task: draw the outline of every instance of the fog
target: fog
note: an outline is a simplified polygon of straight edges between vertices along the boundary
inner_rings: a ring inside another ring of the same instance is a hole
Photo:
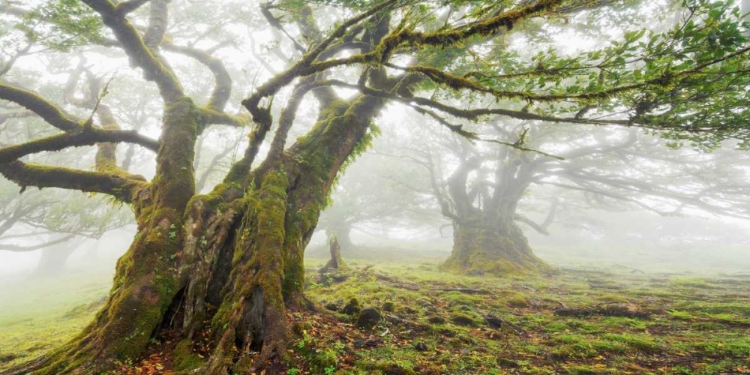
[[[747,372],[750,342],[732,329],[750,327],[748,280],[750,265],[750,1],[496,1],[328,0],[322,1],[0,0],[0,301],[0,374],[115,373],[300,374],[579,373],[671,371],[685,373]],[[709,341],[691,345],[698,330],[711,331]],[[25,361],[48,352],[50,356],[20,367]]]
[[[596,163],[605,164],[595,172],[614,181],[632,180],[637,189],[624,190],[592,188],[593,192],[581,191],[579,186],[530,187],[519,205],[519,211],[540,223],[545,221],[551,200],[561,202],[543,234],[527,225],[522,228],[536,254],[556,267],[623,267],[652,272],[684,272],[702,274],[745,272],[750,263],[746,250],[750,244],[750,221],[745,219],[748,209],[745,189],[750,171],[750,160],[745,151],[734,150],[730,143],[710,152],[688,149],[653,148],[662,141],[655,134],[637,134],[640,139],[619,151],[635,160],[644,159],[660,176],[651,175],[606,161],[604,149],[612,142],[604,135],[591,137],[592,128],[565,130],[576,138],[582,130],[590,135],[584,136],[585,147],[595,151],[590,161],[577,161],[581,168],[596,168]],[[343,174],[331,196],[331,205],[324,211],[306,252],[312,257],[327,257],[328,231],[349,231],[352,247],[344,252],[372,259],[391,256],[394,251],[434,261],[449,257],[453,244],[451,221],[441,214],[439,203],[431,186],[429,173],[417,158],[424,155],[410,137],[426,137],[435,130],[435,124],[409,113],[407,108],[396,106],[381,115],[381,133],[370,148]],[[71,253],[56,265],[64,272],[113,272],[117,258],[126,251],[136,232],[127,208],[100,201],[94,203],[114,212],[78,218],[81,232],[94,231],[53,246]],[[35,271],[40,265],[43,250],[25,251],[0,251],[0,275],[5,276],[39,277],[46,275]],[[443,181],[458,169],[458,158],[445,151],[465,144],[489,153],[502,150],[503,146],[466,143],[458,136],[445,132],[439,135],[455,142],[442,150],[433,150],[443,161]],[[237,150],[237,141],[208,133],[202,141],[206,152],[220,152],[208,162],[220,165],[238,157],[230,155],[233,148]],[[9,244],[31,247],[50,239],[52,234],[14,238],[14,235],[38,231],[39,224],[19,224],[4,233]],[[554,131],[555,142],[540,143],[538,149],[561,153],[570,145],[565,133]],[[60,201],[54,209],[57,215],[76,215],[67,211],[71,202]],[[10,188],[5,198],[11,207],[24,197]],[[197,168],[207,187],[214,173],[205,171],[211,165]],[[105,216],[118,222],[102,228],[97,219]],[[59,193],[54,189],[48,189],[42,192],[47,196]],[[494,161],[488,160],[484,168],[492,170]],[[723,195],[702,192],[709,187]],[[682,179],[677,185],[671,176],[678,176]],[[469,176],[467,186],[477,183]],[[710,178],[722,179],[718,186]],[[616,139],[618,130],[609,132]],[[554,161],[564,166],[568,161]],[[692,157],[698,165],[688,163]]]

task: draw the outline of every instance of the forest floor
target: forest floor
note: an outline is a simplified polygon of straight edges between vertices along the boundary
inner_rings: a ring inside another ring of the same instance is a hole
[[[291,313],[298,336],[290,347],[291,366],[285,374],[664,374],[750,374],[750,273],[701,276],[691,274],[645,273],[629,268],[565,268],[554,274],[537,277],[496,278],[459,276],[440,272],[436,260],[384,261],[346,259],[349,271],[319,276],[316,271],[325,262],[324,258],[308,261],[308,296],[321,306],[322,313]],[[109,279],[78,276],[55,284],[55,291],[44,290],[43,281],[23,283],[0,292],[0,371],[41,354],[76,334],[93,316],[107,292]],[[171,373],[172,361],[158,349],[166,344],[155,340],[153,356],[121,366],[127,374]]]

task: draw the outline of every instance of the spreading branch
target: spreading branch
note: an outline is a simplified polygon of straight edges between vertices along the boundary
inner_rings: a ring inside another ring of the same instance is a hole
[[[104,173],[83,171],[61,167],[41,166],[33,164],[27,164],[20,161],[15,161],[5,164],[0,164],[0,174],[21,187],[23,192],[28,186],[41,188],[52,187],[88,192],[108,194],[125,203],[131,203],[135,201],[140,193],[150,185],[141,177],[126,177]]]

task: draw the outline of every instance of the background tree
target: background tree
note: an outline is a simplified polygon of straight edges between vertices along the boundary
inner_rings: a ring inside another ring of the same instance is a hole
[[[402,162],[392,157],[394,150],[389,150],[391,137],[387,136],[376,141],[371,152],[367,153],[340,178],[331,196],[332,203],[322,213],[317,229],[325,231],[328,243],[332,234],[336,234],[341,249],[345,253],[358,247],[351,239],[352,231],[376,237],[389,237],[389,232],[412,233],[429,230],[430,231],[442,221],[436,214],[436,209],[427,181],[425,171],[416,166]],[[385,129],[386,133],[397,129]]]
[[[404,149],[405,155],[428,171],[433,189],[443,215],[453,222],[454,250],[444,266],[465,272],[502,274],[523,271],[546,270],[547,266],[534,255],[522,231],[521,225],[547,236],[559,209],[581,209],[570,205],[609,210],[623,210],[629,207],[649,210],[664,216],[672,216],[704,213],[737,218],[750,218],[749,203],[743,187],[747,177],[745,170],[748,160],[746,154],[726,148],[707,154],[690,149],[670,150],[667,142],[632,129],[627,130],[583,127],[565,129],[531,122],[514,123],[488,122],[483,133],[502,143],[515,144],[516,148],[489,143],[472,143],[461,137],[440,137],[421,149]],[[558,189],[537,190],[537,194],[529,194],[533,186],[551,186]],[[414,138],[424,139],[430,135],[415,133]],[[522,151],[522,146],[539,152]],[[410,138],[405,144],[415,144]],[[577,193],[578,197],[564,192]]]
[[[180,332],[183,347],[190,347],[200,331],[213,338],[211,351],[200,373],[247,372],[254,361],[283,356],[291,329],[286,312],[309,307],[303,293],[304,278],[303,253],[341,167],[365,149],[373,135],[370,127],[389,101],[406,104],[467,138],[478,136],[452,120],[477,120],[489,115],[557,123],[627,125],[666,130],[675,138],[689,132],[696,143],[747,135],[741,120],[747,118],[747,42],[741,34],[738,11],[725,3],[696,2],[687,9],[689,21],[664,33],[646,33],[638,22],[617,22],[625,33],[614,32],[611,45],[570,57],[561,57],[543,37],[570,23],[611,30],[612,20],[622,16],[634,19],[654,12],[653,6],[608,7],[610,2],[552,0],[450,4],[428,1],[338,2],[314,7],[293,2],[265,5],[260,11],[246,3],[171,3],[165,0],[111,2],[106,0],[54,1],[25,6],[4,5],[2,10],[18,29],[3,41],[32,41],[32,48],[19,47],[16,62],[56,50],[101,55],[133,66],[133,71],[117,74],[135,80],[137,71],[158,90],[162,106],[158,141],[135,131],[113,128],[105,110],[95,105],[87,118],[73,115],[71,105],[35,93],[13,78],[13,66],[5,63],[0,98],[29,109],[62,133],[0,149],[0,174],[22,187],[56,187],[110,195],[132,207],[139,229],[128,252],[119,260],[112,292],[102,311],[81,335],[53,353],[12,371],[46,373],[99,372],[112,366],[114,359],[138,357],[152,337],[170,328]],[[250,115],[238,115],[230,92],[234,81],[249,91],[253,80],[233,73],[248,63],[243,55],[223,53],[227,39],[241,50],[245,38],[233,24],[261,20],[286,29],[290,37],[284,44],[300,51],[286,68],[254,87],[241,103]],[[197,137],[213,125],[253,126],[242,153],[221,182],[205,195],[196,193],[194,165]],[[28,154],[98,144],[93,171],[22,161]],[[116,143],[134,143],[157,153],[154,174],[150,179],[124,171],[113,150]],[[287,141],[302,102],[309,92],[320,105],[315,123],[290,146]],[[201,64],[214,85],[207,99],[190,73],[190,61]],[[529,35],[540,42],[531,60],[517,54],[507,38],[522,40]],[[101,93],[99,104],[110,104]],[[274,130],[268,145],[264,138]]]
[[[58,189],[51,189],[42,191],[30,191],[19,196],[17,186],[9,181],[1,180],[0,199],[3,203],[0,212],[0,251],[21,252],[41,251],[41,255],[35,274],[40,275],[54,275],[62,270],[68,257],[76,250],[82,238],[99,239],[108,231],[121,227],[132,222],[132,215],[120,205],[113,205],[104,197],[90,198],[75,192]],[[48,126],[34,117],[30,111],[13,106],[9,104],[1,117],[4,129],[0,134],[0,143],[7,145],[24,141],[30,141],[41,135],[52,134]],[[72,149],[52,155],[48,154],[25,157],[25,161],[30,161],[75,166],[86,166],[86,161],[97,156],[88,150]],[[75,85],[69,82],[63,95],[72,100],[78,100],[70,90],[75,90]],[[41,89],[52,95],[56,94],[54,88],[48,86]],[[83,70],[78,69],[78,78]],[[16,70],[17,78],[21,71]]]

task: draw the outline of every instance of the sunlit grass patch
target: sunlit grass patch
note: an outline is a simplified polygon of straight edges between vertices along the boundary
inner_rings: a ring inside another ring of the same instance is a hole
[[[616,374],[620,373],[617,369],[613,369],[609,368],[604,364],[598,365],[570,365],[564,366],[565,372],[566,374],[575,375],[589,375],[612,374]]]
[[[572,272],[540,278],[506,280],[441,274],[436,268],[406,263],[371,264],[346,259],[352,269],[343,280],[308,284],[307,296],[321,307],[330,305],[338,310],[327,313],[300,312],[306,339],[293,342],[292,374],[466,374],[538,374],[575,373],[616,374],[677,373],[680,365],[689,374],[729,373],[746,364],[750,348],[743,322],[747,319],[747,300],[734,289],[710,288],[675,287],[670,281],[661,286],[648,285],[648,276],[629,276],[616,283],[624,288],[615,293],[606,288],[591,288],[587,280],[592,276]],[[26,353],[17,363],[55,347],[84,327],[95,311],[90,304],[106,294],[108,280],[102,279],[100,287],[81,281],[43,309],[49,311],[23,315],[20,310],[10,314],[0,311],[0,361],[6,349],[12,347],[11,354]],[[623,303],[648,310],[652,316],[647,319],[597,315],[579,316],[557,316],[555,310],[565,308],[587,309],[612,304]],[[383,313],[383,318],[371,332],[354,327],[355,316],[344,314],[340,311],[354,297],[362,307],[375,307]],[[8,333],[20,331],[39,336],[28,340],[28,346],[12,345]],[[501,320],[499,327],[492,327],[487,320],[488,314]],[[28,306],[43,307],[33,294]],[[507,302],[517,298],[527,302],[514,307]],[[318,272],[309,266],[307,275],[313,279]],[[699,291],[703,299],[692,299],[693,291]],[[55,334],[34,330],[37,325]]]
[[[63,344],[83,330],[91,320],[104,301],[111,282],[110,276],[106,274],[90,274],[88,275],[63,275],[62,277],[21,280],[0,290],[0,371],[15,365],[35,358]]]
[[[693,320],[696,318],[693,313],[687,311],[671,310],[670,310],[666,312],[670,317],[675,319],[689,321]]]
[[[715,286],[710,283],[706,280],[702,278],[694,277],[673,277],[669,280],[671,284],[677,286],[695,288],[714,288]]]
[[[602,336],[605,340],[623,343],[636,350],[648,353],[657,353],[661,351],[661,345],[653,340],[653,338],[637,334],[606,334]]]

